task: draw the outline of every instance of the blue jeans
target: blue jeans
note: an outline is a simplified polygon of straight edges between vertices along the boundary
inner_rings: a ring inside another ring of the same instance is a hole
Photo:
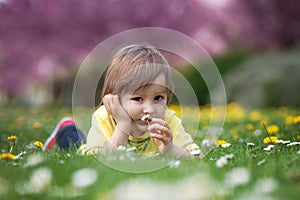
[[[68,149],[75,150],[79,148],[79,146],[86,142],[84,135],[75,125],[69,125],[65,126],[59,130],[56,136],[56,143],[61,149],[68,150]]]

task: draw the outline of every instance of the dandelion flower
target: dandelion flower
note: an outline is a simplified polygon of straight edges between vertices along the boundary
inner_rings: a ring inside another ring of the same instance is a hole
[[[268,143],[272,143],[276,144],[277,140],[277,137],[275,136],[270,136],[272,137],[268,137],[264,138],[263,142],[266,144]]]
[[[261,120],[260,123],[262,125],[268,124],[268,119],[265,119],[265,118]]]
[[[44,144],[43,143],[39,141],[36,141],[32,144],[35,144],[33,145],[39,148],[43,148]]]
[[[252,111],[250,114],[250,120],[253,121],[258,121],[262,119],[262,116],[260,112],[256,111]]]
[[[231,144],[226,142],[225,140],[218,140],[216,143],[217,146],[224,148],[228,148]]]
[[[246,129],[250,131],[254,130],[254,126],[253,125],[249,123],[249,124],[246,125]]]
[[[24,117],[20,117],[16,119],[16,123],[21,126],[22,125],[24,124],[25,120],[25,118]]]
[[[10,136],[9,135],[7,139],[11,147],[10,153],[11,152],[13,147],[16,145],[18,137],[17,139],[17,136],[13,135]]]
[[[17,157],[14,155],[10,153],[4,153],[0,154],[0,159],[4,159],[17,160]]]
[[[296,123],[300,123],[300,116],[296,116],[295,118],[294,116],[293,122]]]
[[[10,136],[9,135],[7,139],[11,147],[9,151],[9,153],[11,153],[13,149],[17,142],[17,136],[13,135]]]
[[[279,131],[279,127],[276,125],[271,125],[266,128],[268,133],[277,133]]]
[[[34,124],[33,122],[33,127],[36,129],[42,128],[40,127],[42,126],[40,122],[35,122]]]
[[[15,135],[10,135],[12,136],[8,136],[7,140],[10,141],[16,141],[17,140],[17,136]]]
[[[225,140],[218,140],[216,143],[216,145],[220,146],[227,143]]]
[[[285,119],[285,124],[290,124],[294,123],[294,117],[292,116],[287,116]]]

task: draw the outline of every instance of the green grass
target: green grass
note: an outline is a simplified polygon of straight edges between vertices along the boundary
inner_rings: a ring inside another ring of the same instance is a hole
[[[176,199],[235,199],[296,199],[300,194],[300,145],[275,144],[275,148],[269,152],[263,149],[270,144],[265,144],[264,140],[268,135],[292,142],[300,141],[300,122],[296,116],[300,116],[300,110],[285,108],[248,110],[236,104],[229,104],[227,108],[227,115],[223,133],[219,139],[231,144],[227,149],[215,146],[203,159],[181,160],[179,166],[165,166],[164,168],[146,173],[126,173],[108,167],[91,156],[82,155],[72,152],[56,150],[46,153],[30,144],[36,141],[45,141],[61,117],[72,114],[70,108],[49,107],[45,108],[31,108],[11,106],[2,106],[0,114],[0,148],[2,153],[10,151],[11,145],[7,140],[8,136],[16,135],[18,139],[11,152],[15,155],[27,151],[19,160],[0,159],[0,199],[124,199],[134,197],[147,197],[151,199]],[[81,185],[91,175],[97,178],[91,180],[91,184],[76,186],[75,177],[83,168],[87,173],[81,181]],[[204,113],[199,127],[200,131],[205,132],[205,128],[209,122],[209,110],[205,107],[200,109]],[[233,155],[223,167],[217,167],[216,163],[222,156]],[[267,126],[276,125],[280,129],[274,133],[268,133],[262,124]],[[203,137],[199,136],[194,138],[196,142],[201,145]],[[247,146],[248,142],[255,143],[253,147]],[[125,162],[121,160],[120,165]],[[36,159],[36,163],[31,160]]]

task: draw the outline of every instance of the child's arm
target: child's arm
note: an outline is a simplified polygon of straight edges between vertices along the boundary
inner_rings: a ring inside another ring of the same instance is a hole
[[[127,113],[121,105],[119,101],[119,99],[118,95],[115,95],[109,94],[104,96],[103,101],[104,106],[105,106],[107,111],[112,115],[116,122],[116,127],[109,141],[105,147],[107,149],[112,150],[112,148],[122,145],[126,144],[128,140],[129,134],[130,133],[131,119]]]
[[[166,156],[170,156],[178,158],[179,157],[190,157],[189,151],[174,144],[173,141],[173,137],[172,132],[169,126],[166,121],[163,120],[158,118],[152,118],[151,123],[152,123],[149,127],[149,131],[151,132],[150,136],[154,139],[159,150],[162,155]]]

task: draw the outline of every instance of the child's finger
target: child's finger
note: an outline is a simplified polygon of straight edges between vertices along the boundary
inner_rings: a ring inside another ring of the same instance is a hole
[[[112,95],[112,109],[111,107],[112,113],[113,115],[116,120],[131,120],[131,119],[128,113],[123,107],[120,102],[119,97],[118,95]]]
[[[165,135],[154,133],[150,133],[150,137],[157,139],[161,141],[165,144],[167,144],[171,142],[171,139],[168,137],[163,136]]]
[[[151,120],[151,124],[148,129],[149,131],[153,131],[153,132],[157,130],[159,130],[165,132],[170,135],[172,135],[172,133],[171,129],[166,121],[163,120],[159,118],[152,118]]]
[[[112,99],[113,95],[112,94],[108,94],[104,96],[102,100],[103,103],[105,107],[108,112],[108,113],[112,114]]]
[[[165,120],[158,118],[152,118],[151,120],[151,124],[160,124],[160,125],[169,129],[170,129],[169,125],[168,124]]]
[[[119,109],[121,106],[118,95],[112,95],[112,102],[114,107]]]
[[[159,140],[163,142],[165,145],[171,142],[172,142],[173,138],[172,135],[172,131],[167,127],[161,125],[157,123],[149,126],[150,136],[151,137]]]
[[[163,126],[159,124],[155,123],[156,124],[151,124],[148,128],[149,131],[153,133],[163,134],[163,133],[169,136],[171,135],[171,132],[169,128],[165,126]]]

